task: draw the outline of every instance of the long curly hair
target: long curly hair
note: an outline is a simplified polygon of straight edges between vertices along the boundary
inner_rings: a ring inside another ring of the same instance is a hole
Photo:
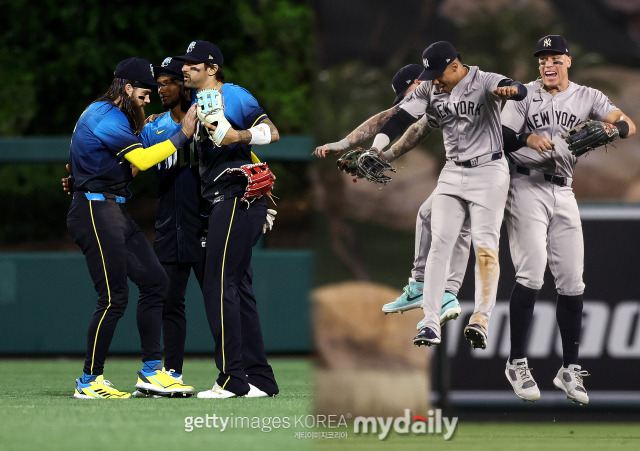
[[[145,121],[144,112],[143,108],[135,105],[132,98],[127,93],[125,89],[126,84],[132,84],[137,83],[133,80],[129,80],[120,78],[116,78],[112,82],[107,91],[101,96],[92,102],[107,101],[112,104],[123,112],[127,118],[132,130],[137,134],[140,133]]]

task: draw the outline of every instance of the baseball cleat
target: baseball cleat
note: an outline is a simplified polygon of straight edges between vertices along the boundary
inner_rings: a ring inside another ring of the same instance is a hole
[[[455,320],[461,313],[461,308],[458,300],[456,296],[449,292],[445,292],[443,299],[441,312],[440,319],[440,325],[441,327],[450,320]],[[417,324],[416,329],[419,330],[423,327],[424,319],[423,319]]]
[[[182,383],[181,377],[178,378],[172,377],[172,371],[167,371],[163,368],[159,370],[149,372],[141,371],[138,372],[138,379],[135,387],[139,392],[150,395],[157,395],[175,397],[187,397],[192,395],[195,391],[194,387]]]
[[[486,348],[487,340],[487,332],[481,325],[477,324],[469,324],[465,327],[464,332],[465,338],[470,342],[471,346],[475,349],[477,348],[484,349]]]
[[[583,404],[581,405],[588,404],[589,398],[586,390],[583,384],[583,377],[591,375],[586,371],[581,370],[581,365],[570,364],[568,368],[561,367],[553,381],[555,387],[562,390],[567,394],[567,398],[576,403]]]
[[[103,375],[94,376],[90,382],[82,383],[80,379],[76,379],[76,387],[73,398],[80,399],[127,399],[131,397],[130,393],[118,391],[108,380],[105,380]]]
[[[166,394],[165,396],[157,394],[150,394],[144,393],[138,390],[136,390],[130,394],[134,398],[167,398]]]
[[[433,330],[429,327],[424,326],[419,332],[413,340],[415,346],[430,346],[440,344],[441,340]]]
[[[234,398],[238,396],[234,393],[229,391],[222,388],[216,383],[212,388],[212,389],[200,392],[197,394],[197,398],[202,399],[217,399]]]
[[[243,397],[250,398],[255,398],[270,397],[267,393],[263,391],[251,384],[249,384],[250,389],[248,393],[244,395],[243,396]]]
[[[529,401],[534,402],[540,399],[540,392],[536,383],[531,374],[531,370],[528,366],[527,358],[521,359],[514,359],[511,364],[507,359],[505,374],[511,384],[515,394],[525,401]]]
[[[417,282],[411,278],[409,280],[409,284],[403,288],[403,294],[394,301],[383,305],[382,310],[385,314],[390,313],[402,313],[409,310],[422,307],[423,291],[424,284],[421,282]]]

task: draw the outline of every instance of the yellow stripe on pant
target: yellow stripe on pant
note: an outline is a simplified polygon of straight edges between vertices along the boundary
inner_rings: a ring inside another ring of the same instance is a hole
[[[225,373],[226,371],[226,367],[224,345],[225,341],[224,326],[223,303],[224,293],[224,276],[226,256],[227,248],[233,222],[237,200],[237,196],[234,200],[234,204],[231,216],[227,235],[224,248],[222,265],[221,274],[221,294],[220,301],[221,311],[220,309],[221,317],[221,329],[222,337],[221,341],[222,353],[222,372]],[[223,390],[230,379],[230,375],[222,386]]]
[[[95,352],[98,335],[102,321],[103,321],[106,314],[111,305],[111,296],[107,271],[103,253],[94,218],[93,213],[92,205],[93,201],[89,201],[90,213],[93,227],[96,238],[100,251],[108,294],[108,305],[103,314],[98,325],[95,336],[94,341],[92,353],[91,368],[91,374],[93,374],[93,369],[95,356]]]

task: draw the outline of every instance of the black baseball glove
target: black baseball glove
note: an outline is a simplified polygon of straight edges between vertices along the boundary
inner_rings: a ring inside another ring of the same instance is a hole
[[[596,148],[610,143],[619,137],[619,131],[614,124],[593,120],[589,120],[574,127],[560,136],[567,142],[569,149],[574,156],[578,157]]]
[[[388,176],[383,173],[388,170],[396,173],[396,169],[387,162],[386,159],[373,150],[367,150],[358,157],[357,162],[358,171],[362,174],[363,177],[372,182],[385,184],[393,180]]]
[[[374,183],[380,183],[385,184],[393,180],[383,173],[388,170],[396,173],[396,169],[392,166],[374,150],[364,150],[359,148],[347,152],[337,159],[337,165],[339,169],[353,177],[360,178],[364,178]]]

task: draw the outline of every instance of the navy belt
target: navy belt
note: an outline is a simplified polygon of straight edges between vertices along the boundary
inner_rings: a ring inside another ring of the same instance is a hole
[[[545,173],[542,173],[545,180],[558,186],[563,187],[569,185],[567,177],[558,176]],[[516,171],[521,174],[531,176],[532,169],[522,166],[516,165]],[[540,171],[535,171],[538,172]]]
[[[73,198],[76,199],[76,194],[85,196],[87,200],[94,201],[104,201],[108,199],[113,200],[117,203],[122,203],[123,205],[126,201],[126,197],[115,195],[111,193],[100,193],[80,192],[76,192],[73,194]]]
[[[460,166],[467,168],[476,167],[480,165],[488,162],[497,160],[501,159],[503,155],[502,151],[498,152],[495,152],[491,154],[482,155],[465,161],[454,161],[455,165]]]

